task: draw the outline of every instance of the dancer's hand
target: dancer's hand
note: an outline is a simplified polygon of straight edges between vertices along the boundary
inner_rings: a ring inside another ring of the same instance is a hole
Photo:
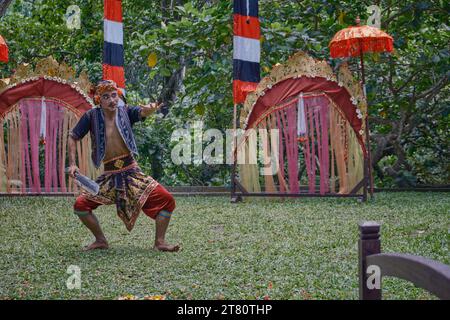
[[[73,178],[75,178],[75,173],[78,172],[79,172],[79,167],[78,169],[77,165],[74,164],[69,166],[68,171],[69,175]]]
[[[158,110],[163,104],[164,103],[158,103],[160,104],[154,103],[150,103],[150,104],[142,106],[141,105],[142,110],[141,111],[141,115],[144,117],[146,117],[152,114]]]

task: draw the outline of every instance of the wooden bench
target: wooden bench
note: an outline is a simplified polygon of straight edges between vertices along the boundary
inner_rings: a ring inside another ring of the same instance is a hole
[[[442,263],[419,256],[396,253],[381,253],[380,230],[380,224],[376,222],[368,222],[363,222],[359,224],[360,235],[359,244],[359,297],[363,300],[381,300],[382,295],[381,288],[382,277],[386,276],[390,276],[403,279],[411,282],[415,285],[426,290],[441,299],[450,300],[450,266],[446,265]]]

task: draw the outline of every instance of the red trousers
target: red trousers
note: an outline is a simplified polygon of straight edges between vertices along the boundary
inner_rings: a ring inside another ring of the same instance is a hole
[[[159,213],[162,209],[171,213],[173,212],[176,206],[175,200],[171,194],[161,185],[158,185],[150,194],[142,207],[142,211],[148,216],[154,220]],[[92,213],[93,209],[94,210],[101,205],[101,204],[86,198],[82,195],[81,195],[76,198],[74,206],[74,210],[84,212],[82,211]]]

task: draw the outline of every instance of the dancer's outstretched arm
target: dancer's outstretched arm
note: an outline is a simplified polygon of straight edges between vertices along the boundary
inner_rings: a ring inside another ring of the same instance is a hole
[[[150,104],[142,106],[141,107],[141,116],[143,117],[147,117],[156,112],[163,104],[164,103],[158,103],[160,104],[154,103],[150,103]]]

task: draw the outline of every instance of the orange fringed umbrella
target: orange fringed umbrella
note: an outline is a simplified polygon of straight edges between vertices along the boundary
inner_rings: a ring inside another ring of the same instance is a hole
[[[355,57],[359,56],[361,60],[361,69],[363,86],[365,83],[363,53],[374,52],[393,52],[393,39],[390,35],[375,27],[365,25],[360,27],[360,18],[357,16],[356,23],[357,25],[346,28],[336,33],[330,42],[329,46],[331,55],[332,58],[347,57]]]
[[[347,57],[355,57],[359,56],[361,61],[361,73],[362,85],[364,89],[364,95],[366,95],[365,86],[365,79],[363,54],[371,52],[392,52],[394,47],[393,44],[393,38],[388,34],[377,28],[365,25],[360,27],[360,18],[357,17],[356,22],[356,26],[349,27],[339,31],[335,35],[332,39],[329,45],[331,56],[332,58]],[[373,197],[373,184],[369,136],[368,123],[368,113],[366,119],[366,135],[369,167],[370,192]]]
[[[375,27],[365,25],[360,27],[360,18],[357,17],[356,22],[357,26],[352,26],[341,30],[335,34],[329,44],[330,52],[332,58],[347,57],[355,57],[359,56],[361,60],[361,69],[363,86],[365,83],[364,64],[363,55],[364,53],[375,52],[393,52],[393,39],[390,35]]]
[[[0,34],[0,61],[3,62],[8,62],[8,48],[6,43],[2,36]]]
[[[373,52],[392,52],[393,48],[393,38],[389,35],[378,28],[365,25],[360,27],[357,19],[358,25],[346,28],[336,33],[329,45],[331,56],[332,58],[347,57],[360,57],[362,53]]]

